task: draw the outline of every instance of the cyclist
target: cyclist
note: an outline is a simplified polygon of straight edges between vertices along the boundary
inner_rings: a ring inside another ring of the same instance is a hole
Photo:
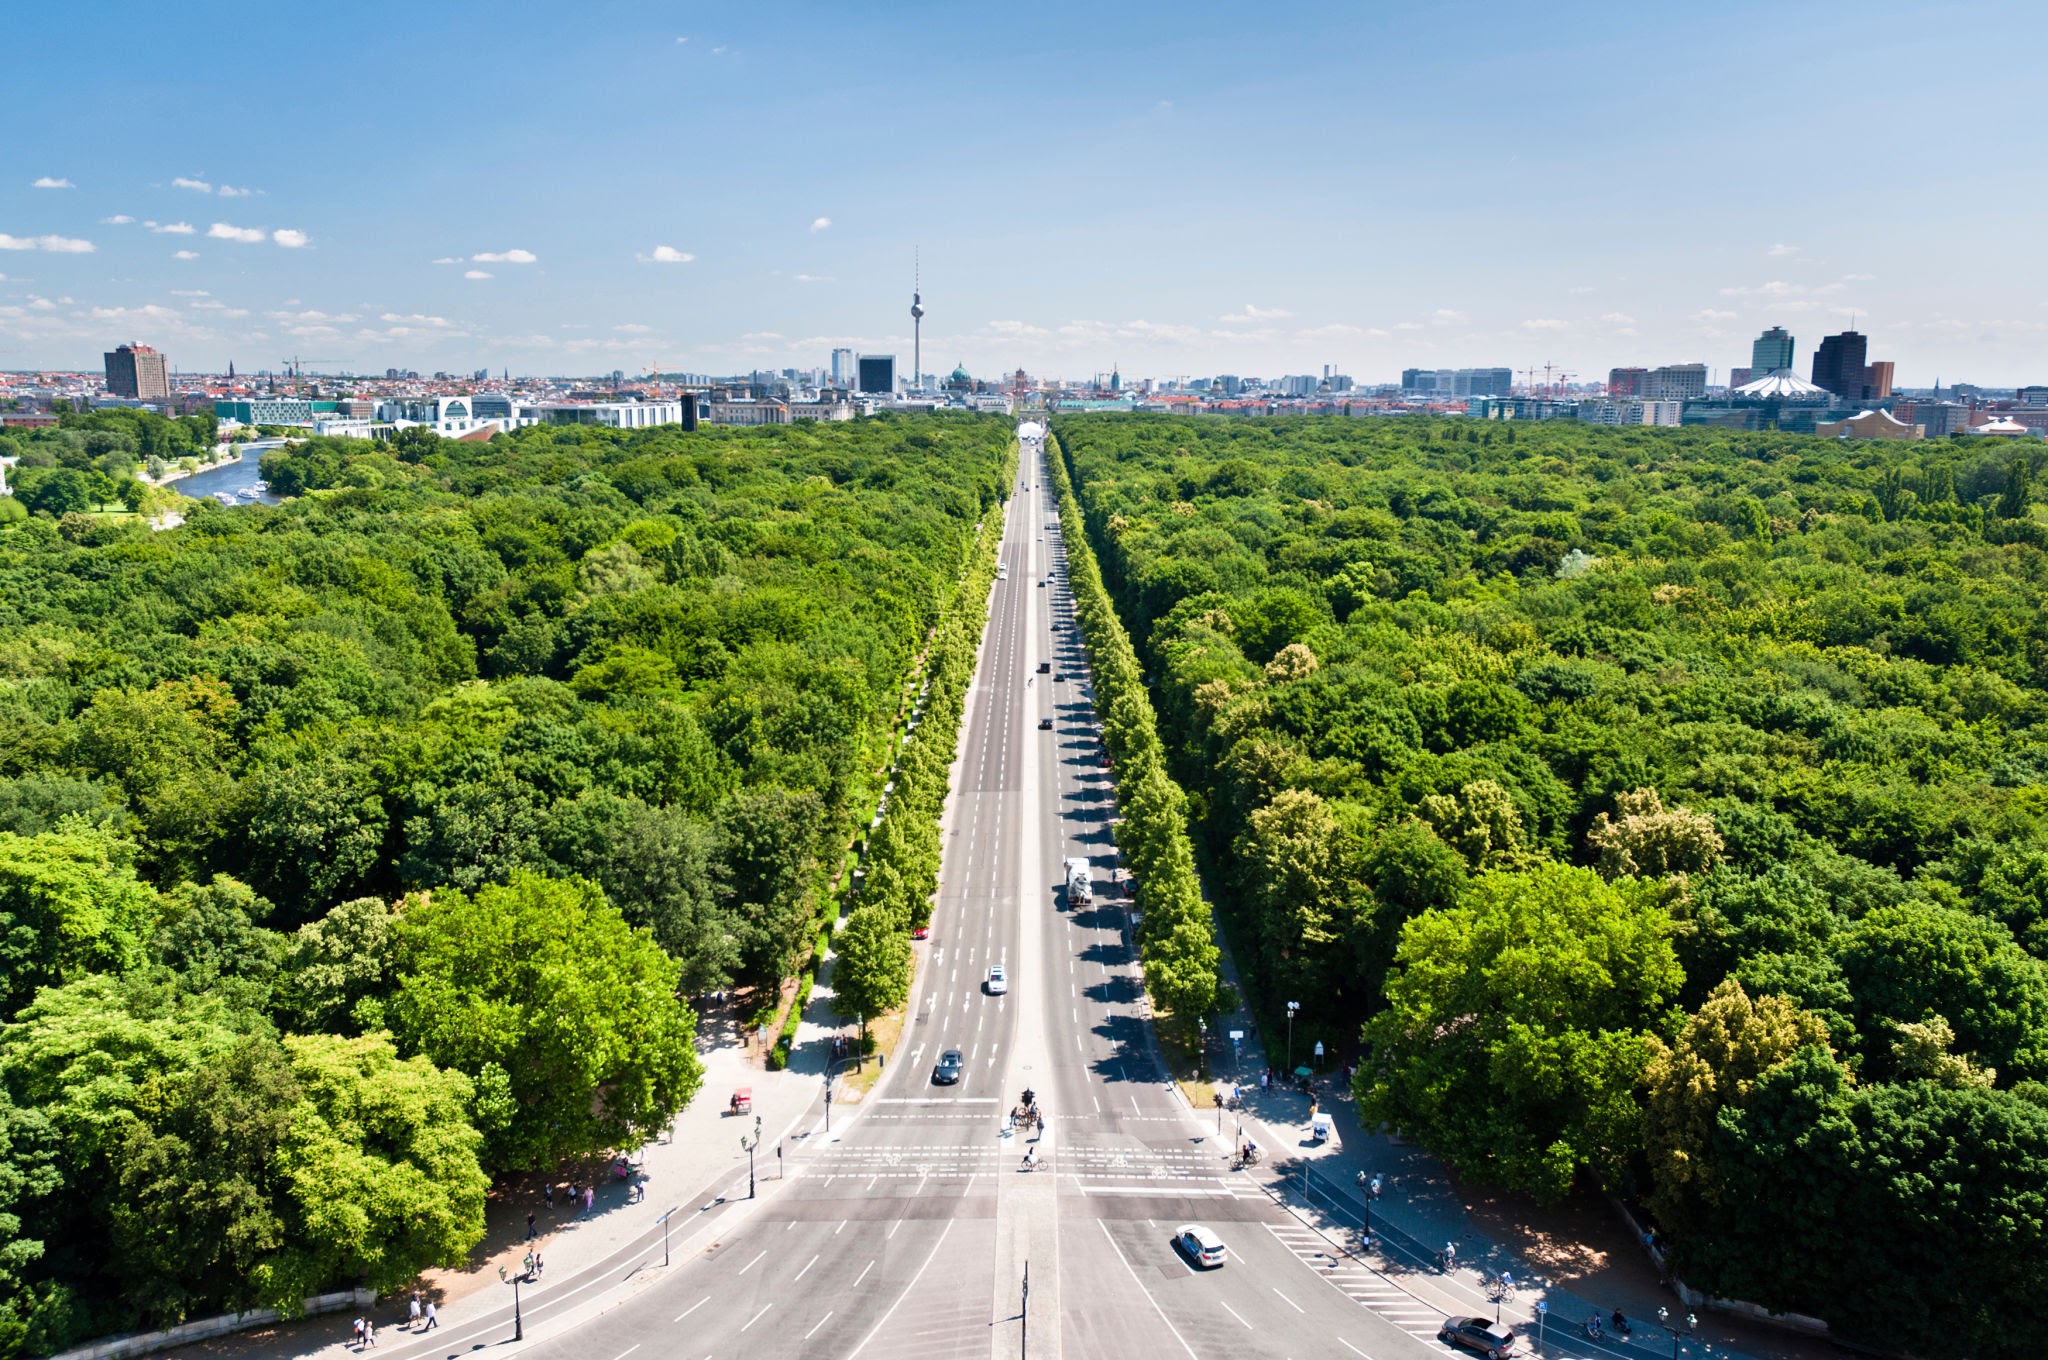
[[[1453,1268],[1455,1261],[1456,1248],[1454,1243],[1447,1241],[1440,1255],[1440,1260],[1443,1271],[1447,1273]]]
[[[1036,1163],[1036,1147],[1027,1150],[1023,1160],[1023,1170],[1034,1170]]]

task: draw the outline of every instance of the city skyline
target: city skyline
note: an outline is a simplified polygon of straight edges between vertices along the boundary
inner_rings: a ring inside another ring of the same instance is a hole
[[[1397,381],[1402,368],[1559,365],[1586,381],[1612,367],[1703,363],[1723,382],[1769,325],[1807,338],[1857,327],[1896,364],[1898,385],[2037,383],[2048,332],[2048,277],[2030,240],[2043,192],[1981,129],[2024,126],[2025,87],[1929,58],[1924,13],[1909,5],[1867,5],[1847,27],[1835,13],[1738,4],[1692,18],[1588,4],[1560,17],[1461,6],[1379,15],[1308,5],[1244,29],[1221,8],[1052,9],[1000,43],[930,7],[796,8],[805,42],[788,43],[789,16],[600,6],[575,14],[366,6],[277,31],[247,4],[139,14],[103,44],[78,49],[49,12],[24,15],[17,36],[52,53],[0,94],[0,107],[43,134],[0,186],[0,368],[92,369],[111,345],[142,339],[184,370],[275,369],[297,354],[312,368],[507,368],[526,373],[820,367],[834,349],[911,355],[905,289],[922,292],[936,371],[1175,374],[1345,372],[1366,383]],[[342,74],[379,56],[363,35],[390,30],[414,50],[464,52],[387,101]],[[2020,42],[2048,26],[2027,6],[1977,3],[1943,10],[1943,33]],[[313,64],[281,118],[267,73]],[[506,72],[539,69],[565,93],[547,100]],[[226,33],[236,60],[208,69]],[[121,135],[140,116],[164,135]]]

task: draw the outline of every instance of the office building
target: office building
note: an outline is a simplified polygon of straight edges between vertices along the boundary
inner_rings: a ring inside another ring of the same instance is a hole
[[[2016,392],[2016,399],[2019,404],[2027,406],[2048,406],[2048,385],[2030,385],[2019,387]]]
[[[1760,375],[1768,374],[1782,368],[1789,369],[1795,365],[1795,338],[1782,327],[1773,326],[1761,334],[1753,343],[1750,369],[1753,374]],[[1730,387],[1741,385],[1731,380]]]
[[[1640,367],[1611,368],[1608,380],[1608,395],[1612,398],[1630,398],[1643,396],[1648,376],[1648,370]]]
[[[1705,396],[1707,371],[1704,363],[1661,366],[1650,371],[1644,382],[1642,397],[1653,400],[1692,400]]]
[[[131,343],[104,354],[106,390],[113,395],[147,401],[164,400],[170,396],[166,356],[147,345]]]
[[[1681,423],[1684,402],[1677,400],[1608,399],[1579,402],[1577,418],[1588,424],[1678,427]]]
[[[864,394],[894,395],[896,386],[896,361],[894,355],[860,355],[857,359],[857,390]]]
[[[1867,337],[1853,330],[1825,337],[1814,355],[1810,381],[1847,402],[1863,400],[1867,352]]]
[[[1756,375],[1753,369],[1749,367],[1735,367],[1730,369],[1727,386],[1731,391],[1744,385],[1751,381]]]
[[[1874,400],[1889,398],[1893,392],[1894,361],[1873,361],[1864,368],[1864,400]]]
[[[1512,394],[1513,373],[1509,368],[1431,369],[1406,369],[1402,375],[1402,390],[1406,393],[1458,398],[1494,396],[1506,397]]]
[[[836,348],[831,351],[830,373],[832,386],[848,389],[854,382],[856,377],[853,350],[849,348]]]

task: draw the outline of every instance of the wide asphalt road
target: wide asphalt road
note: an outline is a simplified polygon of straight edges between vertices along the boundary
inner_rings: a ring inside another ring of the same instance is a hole
[[[1382,1316],[1359,1302],[1356,1267],[1328,1271],[1316,1240],[1227,1164],[1232,1130],[1189,1111],[1164,1078],[1146,1030],[1136,958],[1125,943],[1126,905],[1113,889],[1112,796],[1095,734],[1092,692],[1067,590],[1056,507],[1044,481],[1042,445],[1027,440],[1007,518],[998,581],[965,720],[938,903],[911,1016],[882,1081],[859,1107],[836,1106],[831,1133],[816,1130],[789,1151],[786,1180],[758,1200],[726,1204],[692,1248],[625,1301],[531,1347],[537,1355],[588,1360],[820,1357],[1191,1357],[1363,1355],[1379,1360],[1443,1353],[1426,1310]],[[1198,1273],[1169,1244],[1176,1225],[1203,1222],[1222,1234],[1232,1255],[1225,1268]],[[1064,903],[1062,861],[1079,855],[1094,862],[1098,889],[1090,906]],[[1046,1115],[1045,1131],[1004,1127],[1027,1086]],[[933,1085],[932,1065],[950,1047],[967,1059],[958,1085]],[[1007,993],[991,993],[986,970],[999,962],[1010,972]],[[1036,1172],[1020,1165],[1028,1147],[1039,1149]]]

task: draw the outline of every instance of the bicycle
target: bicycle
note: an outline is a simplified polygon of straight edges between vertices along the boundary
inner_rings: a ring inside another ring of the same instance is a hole
[[[1511,1276],[1506,1271],[1498,1274],[1485,1276],[1482,1281],[1483,1287],[1490,1302],[1512,1302],[1516,1296],[1517,1288]]]

